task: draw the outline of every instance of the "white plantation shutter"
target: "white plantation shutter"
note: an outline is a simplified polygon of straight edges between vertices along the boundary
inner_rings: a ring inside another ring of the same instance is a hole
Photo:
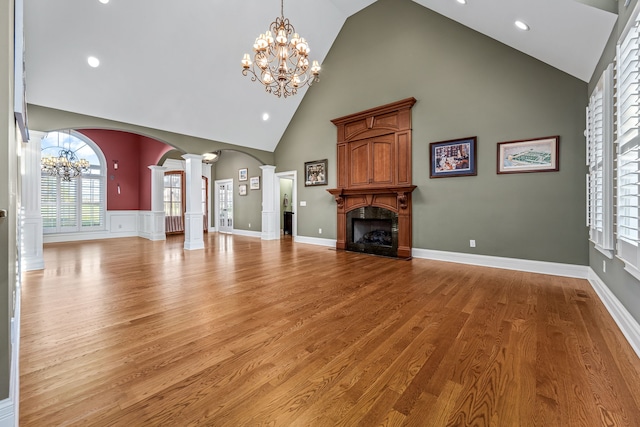
[[[638,247],[639,227],[639,205],[640,165],[639,147],[640,139],[639,131],[640,97],[640,48],[637,13],[636,18],[632,19],[617,46],[616,59],[616,139],[617,161],[616,179],[617,191],[617,229],[617,256],[625,262],[625,269],[640,279],[640,252]]]
[[[587,214],[590,237],[596,248],[611,258],[614,245],[613,232],[613,104],[613,67],[611,63],[604,72],[590,98],[587,110],[587,127],[586,131],[588,176],[588,209]]]
[[[79,177],[64,181],[57,177],[51,176],[43,172],[41,176],[41,212],[43,220],[43,230],[44,234],[63,233],[72,233],[101,230],[105,229],[106,198],[105,183],[105,176],[102,153],[98,156],[99,147],[80,134],[70,133],[59,134],[55,132],[51,132],[42,141],[43,153],[47,154],[56,153],[61,146],[60,135],[67,139],[72,141],[71,144],[84,151],[84,155],[88,155],[91,165],[89,171],[85,172]]]

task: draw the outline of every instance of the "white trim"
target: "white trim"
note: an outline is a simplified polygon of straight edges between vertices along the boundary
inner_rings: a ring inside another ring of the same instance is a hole
[[[13,399],[8,398],[0,402],[0,427],[16,427],[18,426],[15,408]]]
[[[626,260],[622,259],[624,263],[624,270],[638,280],[640,280],[640,270],[637,269],[634,265],[630,263]]]
[[[236,235],[238,235],[250,237],[254,237],[261,238],[262,236],[262,232],[258,231],[243,230],[237,229],[233,229],[231,234]]]
[[[471,254],[451,252],[413,248],[412,253],[413,257],[466,264],[513,270],[570,277],[588,279],[589,266],[587,266],[538,261],[501,257]]]
[[[304,236],[296,235],[298,236],[294,236],[294,242],[299,243],[311,244],[316,245],[322,246],[331,247],[335,248],[336,244],[336,239],[329,239],[312,237]]]
[[[598,276],[593,269],[589,268],[589,275],[588,280],[604,305],[639,358],[640,356],[640,325],[627,310],[611,291]]]
[[[589,241],[594,244],[594,248],[606,257],[612,260],[614,255],[613,250],[604,249],[603,247],[602,247],[597,243],[592,240]]]
[[[13,317],[11,319],[10,337],[11,343],[11,352],[10,356],[11,360],[9,390],[9,398],[0,401],[0,427],[18,427],[19,395],[19,361],[20,339],[21,294],[21,287],[18,283],[15,290],[15,296]]]
[[[274,197],[277,215],[278,217],[278,226],[281,217],[283,214],[280,204],[280,183],[282,179],[287,179],[292,181],[292,188],[290,202],[291,212],[293,213],[291,234],[294,238],[294,242],[297,235],[297,184],[297,170],[280,172],[275,174],[276,179],[276,183],[274,191]],[[277,229],[280,229],[279,225]]]
[[[98,231],[90,231],[78,233],[65,233],[45,234],[43,237],[43,243],[53,243],[116,238],[127,237],[141,237],[150,240],[165,240],[164,225],[164,212],[141,211],[135,210],[115,210],[107,211],[105,219],[106,230]]]

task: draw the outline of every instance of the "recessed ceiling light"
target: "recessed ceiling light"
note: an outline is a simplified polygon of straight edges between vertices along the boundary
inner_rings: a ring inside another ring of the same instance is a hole
[[[467,1],[465,0],[456,0],[458,3],[463,4],[463,5],[467,3]]]
[[[94,68],[98,67],[100,64],[100,63],[99,59],[93,56],[89,56],[91,57],[88,57],[87,61],[90,66]]]
[[[109,0],[99,0],[100,3],[105,4],[109,3]]]
[[[520,20],[516,20],[515,22],[515,26],[519,29],[523,31],[528,31],[530,28],[526,23]]]
[[[262,116],[263,121],[267,121],[269,119],[269,115],[268,113],[264,113]]]

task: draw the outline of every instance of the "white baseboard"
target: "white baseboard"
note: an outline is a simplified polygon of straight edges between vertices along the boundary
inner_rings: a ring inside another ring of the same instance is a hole
[[[261,238],[263,232],[257,231],[243,230],[237,229],[233,229],[232,234],[237,235]]]
[[[336,244],[336,240],[334,239],[317,238],[313,237],[301,236],[299,235],[294,237],[294,242],[299,243],[303,243],[316,245],[330,247],[334,247],[335,249]]]
[[[412,253],[413,257],[481,266],[506,269],[561,276],[587,279],[589,276],[589,267],[580,265],[567,264],[500,257],[461,253],[413,248]]]
[[[640,325],[594,271],[593,269],[589,268],[589,275],[588,279],[593,288],[618,326],[637,355],[640,357]]]

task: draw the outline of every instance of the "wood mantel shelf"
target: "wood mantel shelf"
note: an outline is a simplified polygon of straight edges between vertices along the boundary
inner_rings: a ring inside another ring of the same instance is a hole
[[[327,191],[333,195],[338,205],[338,211],[345,206],[346,199],[349,198],[349,203],[346,204],[349,210],[357,208],[361,206],[377,206],[389,209],[399,214],[408,208],[409,195],[418,187],[412,184],[408,186],[393,186],[369,188],[354,188],[350,189],[344,188],[328,189]],[[379,197],[387,195],[396,199],[389,202],[389,197]]]

